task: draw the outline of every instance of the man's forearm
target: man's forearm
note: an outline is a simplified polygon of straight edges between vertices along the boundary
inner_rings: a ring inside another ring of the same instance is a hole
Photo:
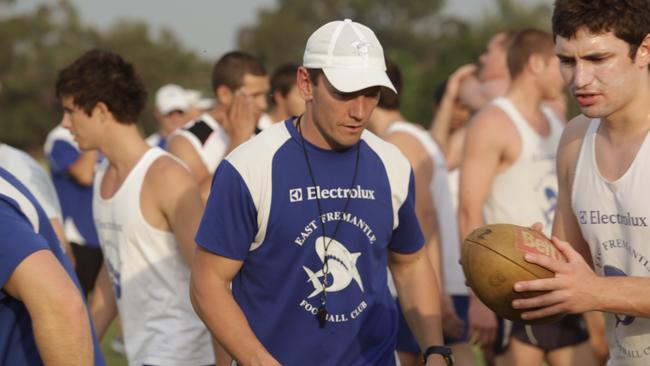
[[[448,142],[453,110],[455,101],[449,96],[445,95],[435,113],[431,127],[431,132],[432,136],[436,141],[446,156],[448,151]]]
[[[94,174],[94,168],[96,163],[97,157],[97,151],[93,150],[81,153],[80,158],[76,162],[69,166],[68,172],[74,179],[78,184],[85,186],[92,186],[93,182]]]
[[[648,297],[646,292],[650,285],[650,278],[634,277],[605,277],[599,276],[594,284],[594,289],[593,294],[597,296],[595,302],[597,305],[594,310],[625,315],[643,317],[650,317],[650,297]]]
[[[212,335],[227,352],[242,365],[250,365],[254,360],[272,357],[254,334],[240,307],[235,301],[227,284],[211,286],[209,290],[201,289],[205,284],[192,281],[191,292],[191,299],[196,312],[209,329]]]
[[[464,207],[462,203],[461,204],[459,210],[458,220],[459,224],[460,242],[459,241],[460,249],[461,254],[464,240],[471,232],[473,230],[476,228],[484,225],[484,221],[481,214],[476,214],[472,211],[476,211]],[[478,300],[478,298],[471,288],[468,287],[468,293],[471,300]]]
[[[440,299],[440,294],[433,269],[424,251],[420,251],[418,258],[409,263],[392,264],[391,268],[395,282],[401,307],[408,324],[422,349],[432,345],[443,345]]]
[[[89,305],[90,312],[98,339],[101,340],[106,332],[111,323],[117,315],[117,306],[113,292],[112,285],[106,268],[106,264],[103,264],[99,273],[94,288],[94,292]]]

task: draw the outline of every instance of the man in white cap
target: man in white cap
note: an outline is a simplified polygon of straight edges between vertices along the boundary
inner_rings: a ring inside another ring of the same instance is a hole
[[[302,66],[297,70],[297,83],[307,107],[303,115],[272,126],[228,155],[217,170],[205,212],[196,239],[199,246],[192,267],[191,297],[196,310],[220,344],[241,364],[284,365],[393,365],[397,326],[397,310],[386,285],[388,264],[393,275],[406,318],[424,352],[425,365],[444,365],[451,357],[449,349],[442,346],[439,295],[434,272],[423,248],[423,239],[414,210],[414,181],[408,161],[396,148],[364,129],[378,101],[381,86],[395,90],[387,75],[382,47],[372,30],[363,25],[347,20],[327,23],[308,38]]]
[[[198,118],[203,114],[214,108],[215,104],[215,99],[203,97],[202,93],[200,91],[192,89],[186,89],[189,104],[189,108],[185,113],[187,117],[191,120]]]
[[[156,146],[165,149],[167,142],[167,137],[178,128],[182,127],[186,123],[192,119],[195,115],[188,114],[192,106],[193,99],[195,98],[194,94],[180,86],[175,84],[167,84],[158,89],[155,96],[155,109],[154,114],[159,126],[158,132],[154,133],[145,140],[151,146]]]

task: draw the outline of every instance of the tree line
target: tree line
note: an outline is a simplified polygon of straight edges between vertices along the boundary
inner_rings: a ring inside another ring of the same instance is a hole
[[[403,113],[412,120],[427,126],[431,119],[433,88],[459,66],[476,60],[491,35],[498,31],[528,26],[548,29],[550,10],[547,6],[526,7],[513,0],[495,0],[491,11],[472,22],[440,13],[445,0],[321,0],[317,1],[277,0],[273,8],[260,10],[254,23],[241,28],[238,33],[238,47],[262,58],[269,71],[284,62],[300,63],[307,38],[318,26],[335,19],[350,18],[372,27],[384,46],[386,54],[402,68],[405,86],[401,96]],[[211,65],[216,60],[205,60],[197,51],[186,49],[170,29],[164,29],[154,34],[149,25],[141,21],[119,21],[104,31],[84,22],[75,7],[67,0],[42,5],[30,13],[0,18],[0,140],[24,148],[40,146],[46,135],[61,119],[62,111],[54,94],[53,86],[58,71],[89,48],[96,47],[116,51],[135,64],[150,92],[148,107],[141,120],[144,133],[156,130],[152,113],[153,96],[158,87],[169,82],[177,82],[185,86],[201,90],[208,96]],[[13,0],[0,0],[0,8],[12,6]]]

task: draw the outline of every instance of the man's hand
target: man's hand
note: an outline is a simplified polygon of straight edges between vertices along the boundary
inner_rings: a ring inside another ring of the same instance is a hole
[[[266,353],[265,354],[257,356],[252,359],[250,364],[253,366],[281,366],[281,364],[273,357],[270,354]]]
[[[445,92],[445,96],[448,96],[456,100],[458,96],[461,83],[465,78],[475,73],[478,67],[474,64],[467,64],[460,67],[451,74],[448,79]]]
[[[550,291],[542,295],[531,298],[514,300],[512,304],[515,309],[525,309],[540,308],[522,313],[522,319],[530,320],[562,313],[581,313],[592,310],[597,309],[597,295],[600,287],[599,283],[600,279],[593,271],[580,254],[567,242],[553,236],[552,242],[560,252],[564,255],[568,262],[559,261],[547,256],[528,253],[525,256],[526,261],[542,266],[555,273],[555,277],[530,281],[518,282],[514,285],[514,290],[519,292],[532,291]]]
[[[231,140],[241,143],[249,139],[254,133],[257,122],[257,115],[255,112],[254,98],[241,89],[236,91],[228,113],[221,122]]]
[[[471,343],[479,344],[482,348],[489,347],[493,344],[496,338],[497,324],[496,315],[484,304],[480,300],[476,295],[471,294],[469,300],[468,318],[469,324],[469,332]]]
[[[464,321],[460,318],[456,312],[451,296],[447,294],[443,294],[441,300],[442,322],[443,334],[448,337],[453,339],[457,339],[461,337],[463,333],[463,330],[465,325]]]

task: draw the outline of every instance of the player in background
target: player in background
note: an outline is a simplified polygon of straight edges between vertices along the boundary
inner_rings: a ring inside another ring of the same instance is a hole
[[[301,97],[296,82],[296,76],[298,65],[290,63],[286,63],[277,67],[272,74],[270,80],[270,88],[269,101],[270,111],[263,114],[258,123],[258,129],[263,130],[272,124],[283,121],[293,116],[301,115],[304,111],[304,101]]]
[[[173,133],[169,139],[167,150],[178,157],[187,165],[200,186],[203,198],[207,198],[213,174],[223,157],[255,134],[256,125],[262,113],[267,107],[266,99],[269,89],[268,76],[262,63],[252,55],[239,51],[232,51],[222,56],[214,65],[212,75],[212,86],[216,99],[216,104],[212,109]]]
[[[165,149],[167,144],[167,139],[176,129],[181,127],[195,117],[192,111],[192,101],[196,98],[191,93],[180,86],[175,84],[166,84],[158,89],[155,96],[155,104],[154,115],[158,125],[158,131],[147,137],[145,141],[151,146],[156,146]]]
[[[478,68],[474,74],[469,75],[463,79],[459,86],[459,97],[463,104],[469,108],[472,112],[478,111],[495,98],[504,95],[510,82],[510,76],[507,66],[506,61],[508,45],[513,32],[505,31],[494,34],[489,40],[485,50],[480,56],[478,62]]]
[[[465,322],[467,311],[467,290],[464,284],[464,277],[459,262],[460,255],[459,250],[458,228],[448,185],[447,168],[442,151],[426,129],[408,121],[399,111],[400,101],[399,93],[402,89],[403,81],[399,67],[387,58],[387,73],[397,92],[383,88],[379,101],[369,120],[369,130],[396,146],[407,158],[412,166],[415,179],[416,214],[425,238],[425,246],[430,260],[434,266],[441,294],[442,304],[444,342],[451,347],[457,365],[473,365],[473,356],[467,342],[467,330]],[[404,366],[421,364],[420,349],[402,314],[399,320],[397,347],[400,364]]]
[[[118,55],[107,51],[90,50],[59,72],[55,90],[65,112],[62,125],[71,131],[81,150],[98,150],[107,160],[98,168],[93,195],[93,215],[105,259],[90,306],[92,316],[99,336],[103,336],[119,309],[127,358],[130,364],[205,365],[214,363],[214,353],[209,334],[192,309],[189,299],[189,264],[192,260],[195,247],[193,239],[203,206],[196,183],[187,169],[175,158],[161,149],[147,145],[140,135],[137,122],[146,102],[146,90],[134,67]]]
[[[461,236],[466,237],[470,231],[485,224],[504,222],[522,225],[537,221],[545,223],[550,231],[557,198],[557,185],[555,169],[555,155],[564,123],[544,102],[561,94],[564,85],[559,70],[559,62],[554,52],[552,35],[533,29],[524,29],[512,35],[507,54],[507,63],[512,80],[504,97],[497,98],[473,117],[468,128],[461,167],[459,217]],[[550,325],[531,326],[505,321],[497,326],[496,316],[470,291],[470,331],[483,347],[493,345],[499,362],[517,365],[541,365],[544,359],[552,365],[570,365],[577,359],[586,360],[593,355],[587,341],[587,336],[581,316],[570,316]]]
[[[98,155],[95,151],[81,152],[72,134],[59,124],[53,130],[49,132],[44,145],[44,150],[53,183],[62,209],[64,234],[71,247],[75,260],[75,270],[85,295],[87,297],[94,287],[103,259],[95,226],[92,217],[92,186],[94,179],[94,173]]]

